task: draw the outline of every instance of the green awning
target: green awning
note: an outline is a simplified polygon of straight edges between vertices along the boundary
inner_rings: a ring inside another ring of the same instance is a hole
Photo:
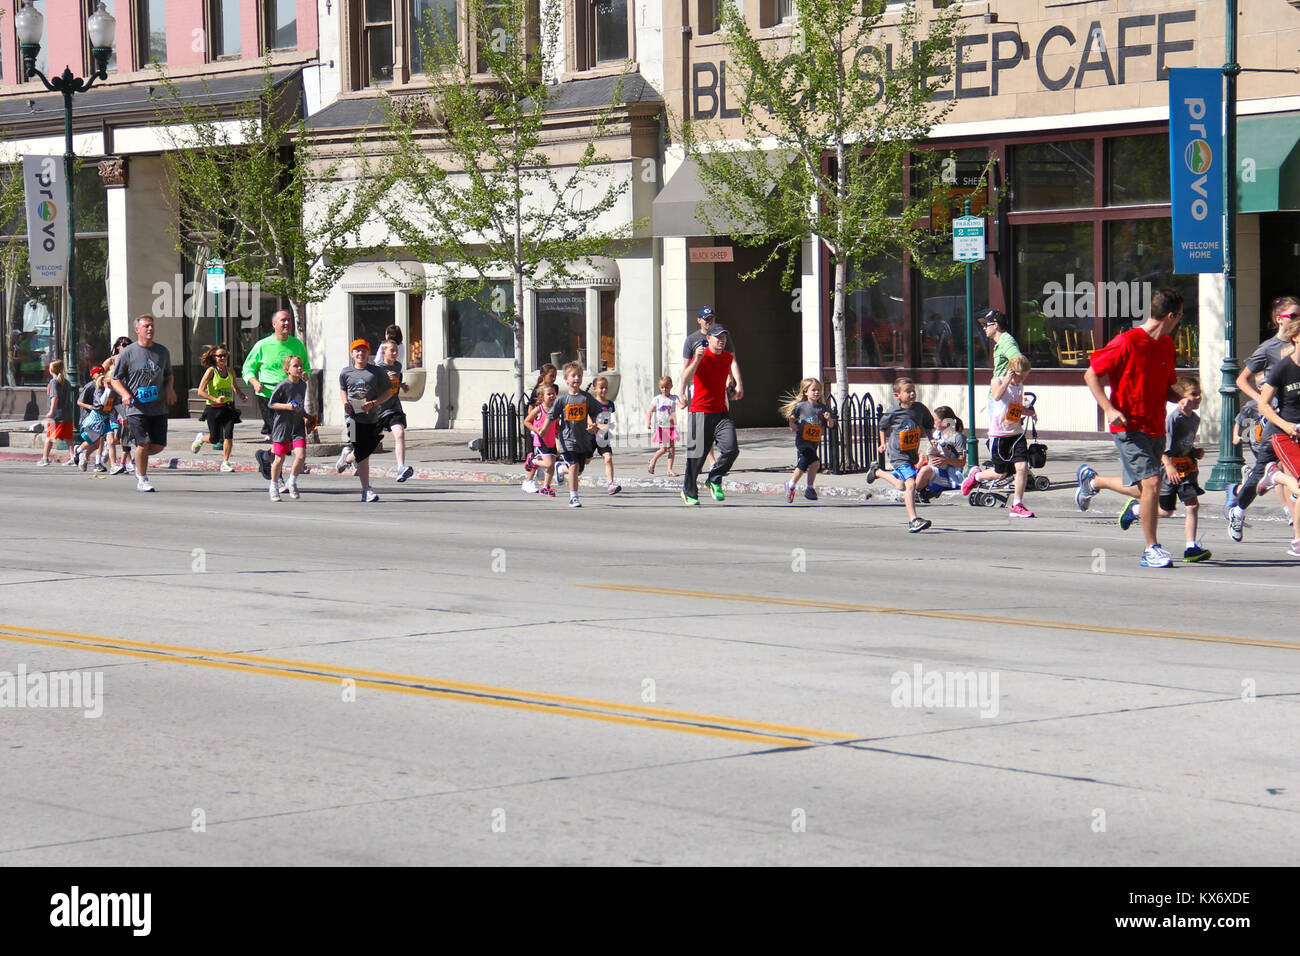
[[[1257,213],[1300,210],[1300,125],[1300,113],[1241,117],[1237,122],[1238,213]]]

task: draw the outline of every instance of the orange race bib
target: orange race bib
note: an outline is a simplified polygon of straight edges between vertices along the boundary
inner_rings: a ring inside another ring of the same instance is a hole
[[[921,435],[921,430],[917,428],[913,428],[899,433],[899,445],[901,450],[907,452],[916,451],[919,447]]]
[[[1254,443],[1258,444],[1262,443],[1263,427],[1262,423],[1255,426],[1255,438]]]
[[[1195,459],[1188,457],[1172,457],[1171,462],[1178,474],[1180,479],[1185,479],[1189,476],[1197,473],[1198,467]]]
[[[813,443],[819,443],[822,439],[822,426],[811,424],[803,424],[802,434],[803,440]]]
[[[1022,404],[1012,403],[1008,405],[1004,418],[1006,422],[1013,424],[1017,424],[1022,420],[1023,414],[1023,408]]]
[[[586,421],[588,417],[588,412],[586,404],[567,404],[565,410],[565,417],[566,421],[573,423]]]

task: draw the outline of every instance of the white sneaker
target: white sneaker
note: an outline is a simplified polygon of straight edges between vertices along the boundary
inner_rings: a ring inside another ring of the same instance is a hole
[[[301,497],[296,483],[291,481],[292,482],[287,483],[285,489],[289,497],[293,500],[297,500]]]
[[[1171,566],[1172,560],[1171,555],[1158,544],[1145,548],[1139,563],[1142,567],[1159,568],[1166,568]]]
[[[531,479],[526,479],[521,485],[522,491],[527,494],[534,494],[538,493],[538,488],[535,482]]]
[[[227,473],[235,471],[233,467],[229,461],[223,461],[220,466],[219,471]]]
[[[337,473],[342,473],[348,468],[347,456],[352,453],[353,448],[349,445],[344,445],[335,465]]]
[[[365,488],[362,493],[362,499],[363,503],[368,503],[380,501],[379,495],[371,488]]]
[[[272,483],[268,489],[269,499],[273,502],[278,502],[282,500],[279,490],[276,484]]]
[[[1280,469],[1277,462],[1270,462],[1266,467],[1265,471],[1261,479],[1257,485],[1257,494],[1264,495],[1276,485],[1277,481],[1277,476]]]
[[[191,444],[191,449],[192,453],[198,453],[203,445],[205,440],[204,436],[200,432],[195,438]]]
[[[146,477],[137,477],[137,492],[154,492],[155,488],[150,483]]]
[[[117,465],[113,466],[109,473],[111,475],[118,475],[123,473],[126,469],[125,463],[118,463]]]
[[[42,458],[36,463],[38,467],[48,467],[51,463],[50,459],[46,458]]]
[[[582,508],[581,503],[577,494],[571,494],[568,505],[572,508]]]

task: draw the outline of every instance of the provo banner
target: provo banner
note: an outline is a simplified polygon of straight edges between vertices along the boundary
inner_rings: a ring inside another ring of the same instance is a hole
[[[31,284],[35,286],[61,286],[65,284],[68,247],[66,188],[62,157],[40,156],[23,156],[23,162]]]
[[[1169,71],[1170,117],[1170,172],[1174,261],[1174,272],[1181,274],[1222,272],[1224,257],[1224,144],[1222,72],[1215,68],[1174,68]]]

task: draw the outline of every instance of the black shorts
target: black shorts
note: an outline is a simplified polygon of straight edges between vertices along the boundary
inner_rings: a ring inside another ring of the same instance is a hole
[[[536,446],[534,450],[534,457],[545,456],[557,456],[558,454],[557,449],[553,446]]]
[[[214,445],[219,444],[225,440],[233,440],[234,425],[242,421],[242,413],[232,404],[224,405],[210,405],[206,407],[202,417],[206,421],[208,429],[210,442]]]
[[[797,454],[798,456],[796,468],[801,471],[807,472],[811,463],[820,461],[817,446],[810,445],[797,445]]]
[[[572,468],[574,468],[580,473],[584,470],[586,463],[590,461],[592,457],[591,452],[581,453],[574,451],[564,450],[560,453],[563,461]]]
[[[990,444],[993,466],[998,474],[1010,475],[1015,473],[1015,462],[1028,462],[1028,444],[1024,434],[1012,436],[999,436],[990,438]]]
[[[131,444],[135,446],[143,446],[152,445],[165,446],[167,441],[168,417],[165,413],[160,415],[130,415],[126,417],[126,424],[131,437]]]
[[[1166,479],[1162,481],[1159,497],[1159,504],[1161,509],[1167,511],[1174,511],[1177,501],[1181,500],[1185,505],[1196,503],[1198,497],[1205,493],[1203,489],[1197,485],[1195,477],[1192,476],[1171,487]]]
[[[378,422],[367,423],[351,419],[353,436],[352,447],[355,462],[359,463],[369,458],[378,447],[382,439],[382,431]]]
[[[381,413],[378,424],[381,431],[390,431],[394,425],[399,425],[406,429],[407,425],[407,420],[404,412],[391,412],[386,414]]]

